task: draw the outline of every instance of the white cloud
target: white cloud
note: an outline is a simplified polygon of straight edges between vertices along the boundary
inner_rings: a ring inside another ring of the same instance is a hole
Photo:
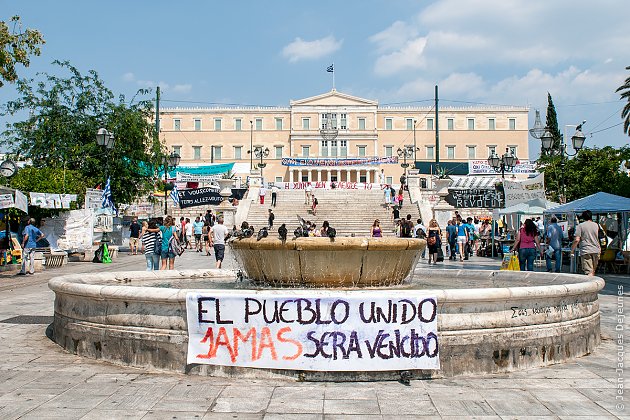
[[[130,72],[126,72],[122,77],[123,81],[128,82],[132,82],[135,80],[135,76],[134,73]]]
[[[173,86],[172,91],[172,92],[177,93],[189,93],[192,89],[192,84],[177,84]]]
[[[418,36],[418,30],[411,25],[401,21],[396,21],[388,28],[370,37],[369,40],[377,45],[377,51],[382,52],[394,51],[398,49],[400,45],[404,45],[410,40]]]
[[[123,81],[134,84],[141,88],[154,88],[158,85],[162,91],[168,91],[174,93],[186,94],[192,92],[193,85],[189,83],[185,83],[171,84],[164,81],[147,80],[141,79],[136,79],[135,74],[131,72],[126,72],[122,77]]]
[[[339,50],[342,46],[343,40],[336,40],[334,36],[331,35],[324,38],[312,41],[305,41],[298,37],[292,42],[284,47],[281,54],[292,63],[304,60],[311,60],[320,58],[331,54]]]
[[[399,50],[386,55],[383,55],[378,58],[375,65],[375,70],[376,74],[385,76],[408,70],[419,69],[425,66],[423,54],[426,44],[426,38],[418,38],[407,42],[400,50]]]

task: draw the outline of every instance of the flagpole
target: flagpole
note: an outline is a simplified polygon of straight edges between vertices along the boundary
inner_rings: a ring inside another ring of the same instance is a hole
[[[334,61],[332,65],[333,66],[332,77],[332,90],[335,90],[335,78],[334,65]]]

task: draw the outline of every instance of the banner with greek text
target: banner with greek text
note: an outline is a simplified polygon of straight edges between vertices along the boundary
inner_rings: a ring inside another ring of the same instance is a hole
[[[349,158],[282,158],[281,163],[284,166],[321,166],[326,167],[347,166],[368,165],[391,164],[398,164],[398,156],[391,156],[393,157]]]
[[[381,189],[382,185],[378,183],[343,182],[334,182],[323,181],[319,182],[275,182],[274,185],[281,189],[298,189],[303,190],[309,185],[314,189],[325,189],[329,190],[332,189],[355,190],[364,190]]]
[[[468,160],[468,171],[469,175],[496,175],[497,173],[488,163],[487,159],[485,160]],[[523,160],[518,160],[512,171],[505,171],[506,174],[533,174],[538,173],[535,161]]]
[[[189,337],[187,360],[188,364],[210,364],[214,365],[282,369],[336,371],[440,369],[437,325],[437,301],[435,297],[410,293],[384,297],[379,293],[363,292],[359,294],[322,291],[297,291],[293,292],[255,291],[248,293],[226,291],[217,293],[188,292],[186,305]]]
[[[546,199],[544,184],[544,174],[539,174],[536,177],[521,181],[511,181],[506,179],[503,181],[505,198],[505,207],[509,207],[516,204],[528,202],[537,199],[545,201]]]

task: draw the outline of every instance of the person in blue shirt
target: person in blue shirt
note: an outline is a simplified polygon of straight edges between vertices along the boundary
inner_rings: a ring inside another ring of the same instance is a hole
[[[547,227],[545,237],[546,244],[554,251],[546,253],[546,264],[547,272],[552,272],[552,257],[555,257],[555,272],[557,273],[561,272],[562,258],[562,243],[563,235],[562,228],[557,223],[557,219],[555,216],[550,219],[550,223]]]
[[[195,239],[195,242],[196,252],[203,252],[202,245],[203,245],[202,240],[203,228],[204,224],[200,219],[200,217],[196,217],[195,221],[192,224],[193,231]]]
[[[21,271],[17,274],[24,275],[28,274],[33,275],[35,271],[34,266],[34,256],[38,241],[46,236],[35,226],[35,218],[30,218],[27,225],[24,229],[23,234],[22,246],[23,250]]]
[[[457,219],[457,242],[460,259],[462,262],[464,259],[468,260],[468,256],[466,252],[466,249],[469,237],[469,234],[465,224],[463,223],[461,219]],[[464,257],[465,254],[465,258]]]
[[[450,253],[449,260],[456,260],[457,239],[457,235],[458,231],[457,227],[457,223],[455,219],[449,220],[446,228],[447,240],[449,244]]]

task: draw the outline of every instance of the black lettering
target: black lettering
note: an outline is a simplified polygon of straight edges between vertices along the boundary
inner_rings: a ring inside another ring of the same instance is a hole
[[[283,323],[292,323],[296,321],[294,320],[285,318],[284,313],[290,309],[286,308],[285,309],[285,305],[294,301],[292,300],[284,300],[280,306],[279,315],[280,318]]]
[[[437,311],[437,306],[435,300],[431,298],[427,298],[422,300],[418,306],[418,315],[421,322],[429,323],[434,321],[436,317]],[[431,314],[429,318],[425,318],[423,311],[425,302],[431,305]]]
[[[350,335],[350,337],[346,355],[348,359],[351,352],[355,352],[357,357],[357,358],[362,359],[362,354],[361,350],[360,345],[356,331],[352,331]]]
[[[200,297],[196,300],[198,300],[198,319],[199,323],[214,323],[214,321],[210,319],[205,319],[202,314],[207,314],[208,312],[207,310],[203,309],[203,303],[207,301],[211,301],[215,300],[215,298],[205,297]]]
[[[369,318],[365,316],[364,307],[364,302],[363,302],[359,304],[359,314],[361,318],[361,320],[365,323],[369,323],[376,322],[374,316],[375,306],[375,302],[370,302],[370,311]]]
[[[347,320],[349,316],[350,308],[349,303],[343,300],[337,300],[332,304],[331,309],[331,318],[333,323],[338,325],[343,323]],[[338,318],[336,312],[338,305],[342,305],[345,309],[345,312],[343,317],[340,321]]]
[[[220,299],[215,299],[215,303],[216,319],[217,324],[233,324],[233,321],[229,320],[221,320],[220,309]]]
[[[342,359],[348,359],[348,355],[344,348],[344,345],[346,341],[346,335],[341,332],[331,332],[332,339],[333,355],[333,359],[337,361],[337,347],[342,355]],[[338,342],[338,336],[341,339]]]
[[[250,315],[254,315],[259,314],[262,308],[261,304],[257,299],[253,298],[245,298],[245,323],[249,322],[250,316]],[[257,305],[257,309],[253,310],[254,311],[250,310],[250,303],[254,303]]]

